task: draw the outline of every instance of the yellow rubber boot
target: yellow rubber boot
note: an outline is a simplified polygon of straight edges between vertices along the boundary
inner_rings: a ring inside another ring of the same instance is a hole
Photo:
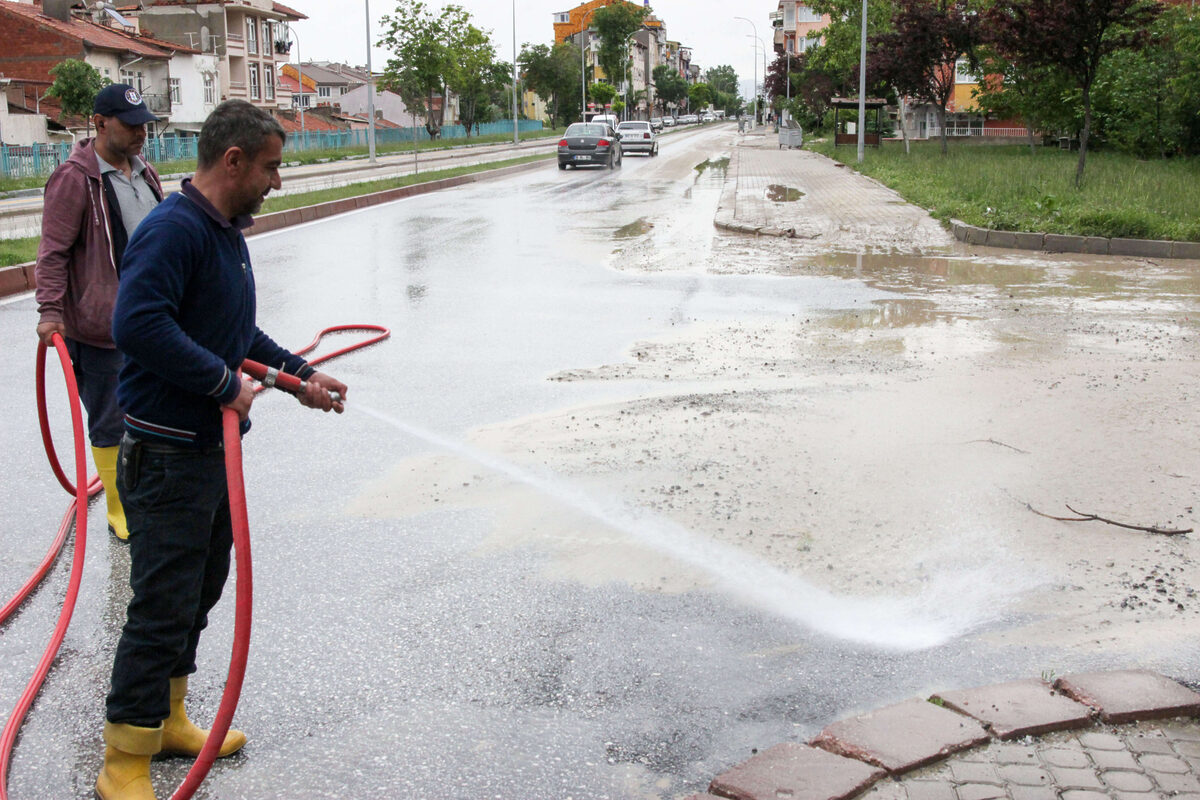
[[[109,447],[92,447],[93,456],[104,490],[107,507],[107,518],[109,531],[122,541],[128,540],[129,533],[125,515],[116,484],[116,468],[119,448],[115,446]]]
[[[188,682],[187,675],[170,679],[170,714],[163,724],[162,753],[194,757],[199,754],[208,735],[208,731],[198,727],[188,718],[184,705]],[[217,758],[224,758],[240,750],[247,741],[245,734],[237,730],[229,729],[217,754]]]
[[[156,800],[149,773],[151,757],[160,750],[162,735],[162,726],[148,728],[105,721],[104,740],[106,744],[104,764],[95,787],[95,795],[100,800]]]

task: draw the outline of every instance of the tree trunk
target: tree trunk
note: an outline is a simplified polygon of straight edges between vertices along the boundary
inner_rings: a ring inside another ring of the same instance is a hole
[[[906,155],[910,155],[910,141],[907,134],[906,117],[906,106],[903,94],[898,92],[898,98],[900,114],[900,125],[904,143]]]
[[[1031,149],[1031,156],[1036,155],[1034,128],[1027,122],[1025,127],[1026,127],[1030,149]]]
[[[941,151],[944,156],[948,153],[948,142],[946,126],[946,114],[945,105],[944,103],[938,107],[938,116],[941,133]]]
[[[1092,112],[1091,108],[1090,83],[1083,87],[1084,121],[1080,134],[1080,154],[1076,169],[1075,182],[1076,189],[1081,187],[1085,167]]]

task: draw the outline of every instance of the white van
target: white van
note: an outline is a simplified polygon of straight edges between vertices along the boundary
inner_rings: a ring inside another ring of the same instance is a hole
[[[589,116],[587,122],[606,123],[612,127],[615,131],[619,123],[618,116],[611,114],[605,114],[597,113]]]

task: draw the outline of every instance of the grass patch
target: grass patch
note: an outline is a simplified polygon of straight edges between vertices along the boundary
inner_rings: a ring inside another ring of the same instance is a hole
[[[863,164],[857,165],[855,147],[834,148],[829,140],[806,143],[806,147],[840,161],[884,183],[943,222],[955,218],[972,225],[998,230],[1042,232],[1075,235],[1200,241],[1200,158],[1142,161],[1127,155],[1105,151],[1089,152],[1082,188],[1073,187],[1078,154],[1040,147],[1033,156],[1027,146],[952,142],[946,155],[941,154],[939,142],[914,142],[909,157],[899,142],[886,142],[881,149],[867,148]]]
[[[496,169],[504,167],[556,158],[556,154],[539,154],[489,163],[450,168],[410,175],[352,184],[345,186],[267,198],[261,213],[270,213],[364,195],[396,188]]]
[[[27,237],[29,238],[5,239],[0,240],[0,267],[26,263],[35,260],[40,237]]]

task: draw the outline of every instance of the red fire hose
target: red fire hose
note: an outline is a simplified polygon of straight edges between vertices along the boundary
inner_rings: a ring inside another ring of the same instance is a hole
[[[87,480],[82,413],[73,369],[63,339],[55,333],[53,340],[64,372],[72,418],[75,449],[76,479],[73,485],[64,474],[52,442],[45,396],[45,343],[39,343],[37,362],[37,403],[44,444],[51,467],[62,487],[76,496],[47,555],[34,574],[0,611],[0,625],[13,613],[50,570],[66,540],[73,512],[76,531],[73,562],[68,589],[56,628],[42,658],[0,736],[0,800],[7,800],[8,773],[16,737],[27,713],[41,687],[65,635],[77,599],[86,546],[87,499],[101,490],[98,477]],[[230,725],[240,695],[249,649],[252,602],[252,569],[241,453],[240,428],[237,413],[230,409],[223,410],[224,449],[237,573],[234,640],[228,676],[214,722],[203,748],[172,800],[188,800],[210,770]],[[378,325],[342,325],[325,328],[297,354],[304,355],[314,350],[326,334],[358,330],[375,332],[376,336],[310,360],[312,366],[387,338],[391,331]],[[301,381],[282,372],[274,383],[284,390],[301,391]],[[248,360],[243,366],[251,376],[266,377],[269,368]]]

